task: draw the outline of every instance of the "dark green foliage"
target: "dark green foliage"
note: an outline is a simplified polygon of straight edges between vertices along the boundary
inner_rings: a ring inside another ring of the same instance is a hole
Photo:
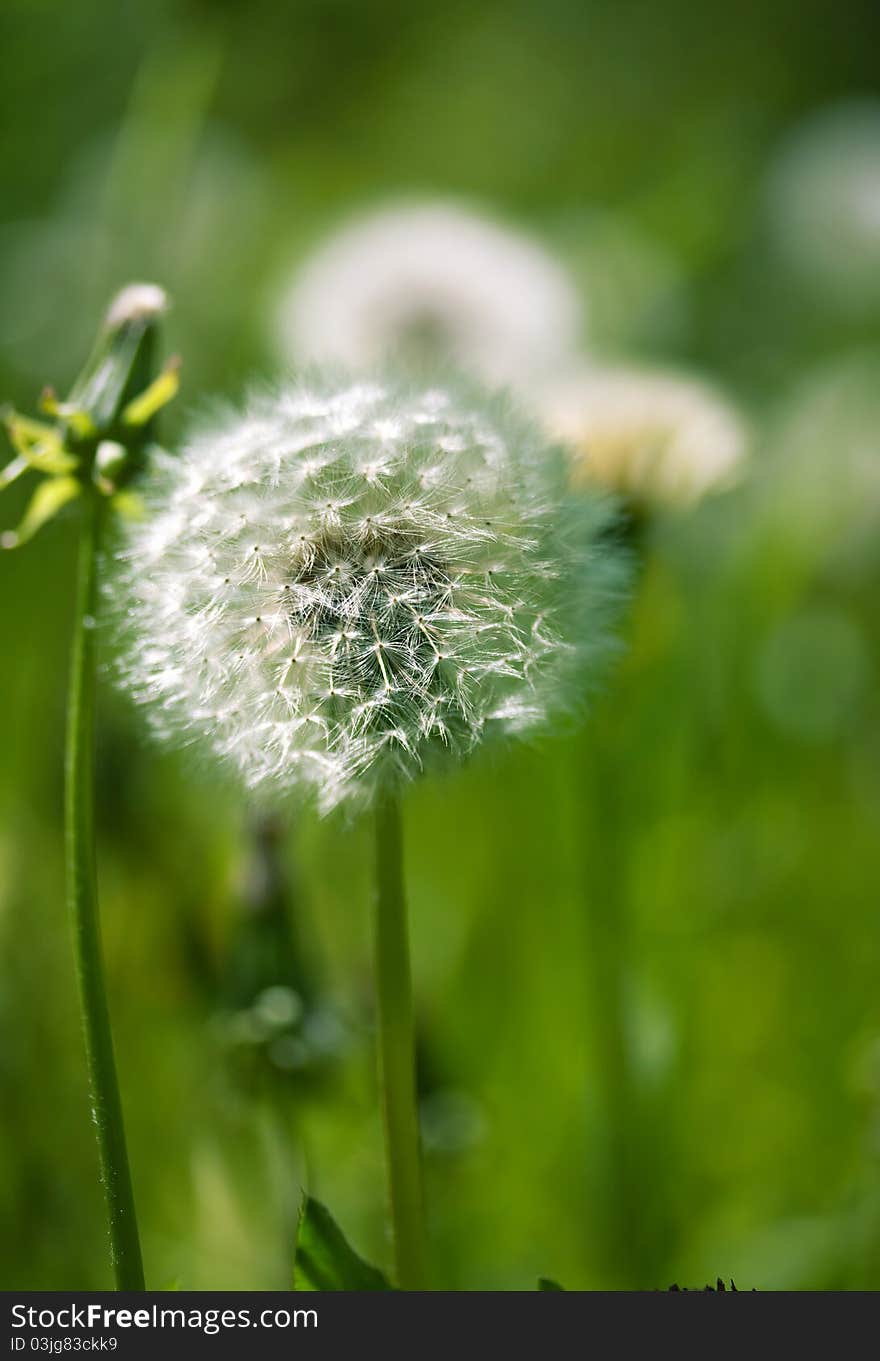
[[[293,1284],[295,1291],[365,1291],[388,1290],[392,1288],[383,1273],[363,1260],[350,1245],[327,1208],[312,1197],[304,1194],[297,1231]]]

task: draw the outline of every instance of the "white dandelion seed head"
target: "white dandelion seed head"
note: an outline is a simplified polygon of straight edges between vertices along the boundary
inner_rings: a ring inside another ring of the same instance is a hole
[[[441,359],[492,384],[514,384],[566,362],[581,338],[583,319],[578,293],[563,268],[534,241],[456,205],[440,201],[397,206],[358,219],[331,237],[304,266],[283,296],[277,315],[277,334],[282,351],[291,362],[339,363],[353,370],[371,369],[389,360]]]
[[[120,666],[125,686],[149,707],[158,734],[202,739],[255,789],[311,792],[325,811],[344,801],[364,804],[381,788],[409,779],[444,753],[460,759],[491,733],[532,732],[574,697],[584,666],[607,648],[606,609],[620,587],[618,553],[606,530],[612,513],[603,498],[565,497],[566,463],[498,402],[476,405],[444,389],[415,391],[382,382],[313,383],[253,397],[244,410],[195,435],[179,456],[159,455],[149,480],[150,514],[127,527],[110,599],[125,615],[128,643]]]
[[[675,373],[635,368],[587,368],[549,383],[538,393],[536,404],[549,433],[572,450],[575,482],[580,485],[596,483],[642,504],[675,507],[689,507],[710,492],[730,487],[741,474],[747,447],[745,427],[735,410],[702,381]]]

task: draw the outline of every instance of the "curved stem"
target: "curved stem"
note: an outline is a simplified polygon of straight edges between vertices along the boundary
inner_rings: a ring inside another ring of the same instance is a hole
[[[92,1111],[97,1135],[100,1171],[108,1214],[111,1262],[118,1290],[145,1290],[144,1277],[106,995],[97,899],[94,824],[95,629],[97,558],[103,509],[98,497],[86,489],[84,496],[70,681],[65,774],[65,832],[68,900],[72,928]]]
[[[376,859],[377,885],[375,927],[380,1069],[397,1282],[403,1290],[427,1290],[426,1242],[415,1077],[415,1039],[406,906],[403,883],[401,814],[398,800],[391,798],[380,804],[376,813]]]

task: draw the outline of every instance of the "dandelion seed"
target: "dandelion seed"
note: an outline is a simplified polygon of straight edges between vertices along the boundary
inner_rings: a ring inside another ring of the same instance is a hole
[[[602,534],[612,513],[602,495],[569,497],[564,458],[546,451],[539,436],[498,402],[387,385],[318,384],[251,399],[244,411],[195,436],[177,458],[158,454],[151,479],[152,514],[127,526],[113,598],[130,636],[121,667],[125,684],[150,709],[157,732],[202,740],[237,769],[249,789],[310,791],[324,810],[346,801],[360,804],[414,776],[438,756],[465,757],[490,731],[521,734],[542,726],[581,691],[582,668],[607,649],[606,610],[620,584],[617,552]],[[385,469],[379,481],[360,476],[380,455]]]

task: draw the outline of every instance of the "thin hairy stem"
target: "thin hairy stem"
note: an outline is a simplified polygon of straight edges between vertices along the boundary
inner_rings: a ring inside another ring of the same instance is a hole
[[[91,1101],[108,1221],[111,1262],[118,1290],[145,1290],[144,1276],[106,994],[97,898],[94,825],[95,635],[97,555],[104,510],[95,492],[84,492],[69,697],[66,756],[65,817],[67,884]]]
[[[402,1290],[427,1290],[426,1240],[416,1095],[415,1038],[407,918],[403,881],[401,812],[398,800],[389,798],[378,806],[376,817],[376,860],[377,886],[375,920],[375,945],[377,980],[380,1079],[382,1094],[397,1283]]]

